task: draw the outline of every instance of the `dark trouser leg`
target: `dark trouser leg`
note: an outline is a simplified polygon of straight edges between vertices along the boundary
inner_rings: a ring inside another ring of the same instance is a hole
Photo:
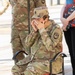
[[[71,31],[72,43],[72,56],[71,54],[72,58],[71,58],[73,70],[73,75],[75,75],[75,28],[72,28]]]
[[[75,68],[75,28],[73,28],[69,29],[69,30],[64,32],[66,42],[68,46],[70,55],[71,56],[71,60],[73,71],[73,75],[75,75],[75,70],[74,72]]]

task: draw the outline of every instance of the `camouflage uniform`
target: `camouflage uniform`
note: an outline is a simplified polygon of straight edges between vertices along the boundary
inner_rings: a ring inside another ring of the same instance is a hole
[[[13,75],[44,75],[45,73],[49,73],[49,68],[50,70],[49,65],[50,58],[51,60],[55,55],[56,54],[59,52],[61,52],[62,48],[62,32],[59,26],[52,20],[50,20],[51,23],[50,24],[47,28],[41,29],[36,32],[33,30],[32,31],[26,38],[25,41],[25,43],[27,47],[31,47],[31,55],[27,56],[27,58],[26,58],[22,60],[21,60],[17,63],[16,64],[12,69]],[[60,55],[57,59],[57,60],[54,61],[52,65],[53,65],[53,74],[56,74],[60,72],[62,68],[62,59]],[[28,65],[24,68],[26,69],[24,71],[21,67],[25,65]],[[36,14],[39,12],[34,13]],[[36,15],[39,16],[39,15],[40,14]],[[44,10],[43,13],[45,12]],[[42,15],[41,13],[40,15]]]
[[[11,40],[13,52],[13,54],[19,50],[25,50],[26,51],[24,43],[24,40],[28,33],[28,11],[27,7],[28,5],[27,4],[27,0],[10,0],[10,2],[12,6],[12,10],[13,22],[12,27]],[[30,0],[30,16],[34,15],[33,14],[33,9],[36,7],[46,6],[45,0]],[[24,55],[23,54],[19,54],[17,58],[19,59],[17,60],[20,60],[24,58]]]

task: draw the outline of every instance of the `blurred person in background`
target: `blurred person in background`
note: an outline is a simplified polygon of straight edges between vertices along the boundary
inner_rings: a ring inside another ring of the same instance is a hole
[[[73,73],[73,75],[75,75],[75,0],[66,0],[66,2],[61,11],[61,13],[60,17],[61,15],[60,19],[63,25],[62,29],[63,29],[66,42],[68,46],[69,52],[71,57],[71,61]]]
[[[1,15],[6,11],[9,6],[9,1],[5,0],[2,0],[2,6],[0,8],[0,15]]]

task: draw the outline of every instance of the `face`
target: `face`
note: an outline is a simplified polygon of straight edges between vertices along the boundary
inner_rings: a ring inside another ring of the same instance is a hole
[[[47,18],[43,21],[45,22],[49,21],[49,18]]]
[[[45,24],[49,19],[50,18],[46,18],[45,20],[42,18],[39,19],[40,22]]]

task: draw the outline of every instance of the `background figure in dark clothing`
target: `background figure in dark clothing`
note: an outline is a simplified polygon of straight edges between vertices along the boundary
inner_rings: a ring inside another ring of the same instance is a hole
[[[74,23],[71,21],[75,19],[75,11],[73,11],[70,15],[66,17],[65,15],[69,14],[70,10],[69,12],[70,9],[69,9],[75,2],[75,0],[66,0],[66,5],[64,5],[64,7],[62,9],[61,14],[61,18],[60,18],[63,25],[62,29],[63,29],[66,42],[68,46],[69,51],[71,58],[72,67],[73,71],[73,75],[75,75],[75,23]],[[69,29],[66,28],[70,25]],[[75,7],[74,6],[74,8],[75,8]],[[73,24],[72,25],[72,23],[73,23]]]

